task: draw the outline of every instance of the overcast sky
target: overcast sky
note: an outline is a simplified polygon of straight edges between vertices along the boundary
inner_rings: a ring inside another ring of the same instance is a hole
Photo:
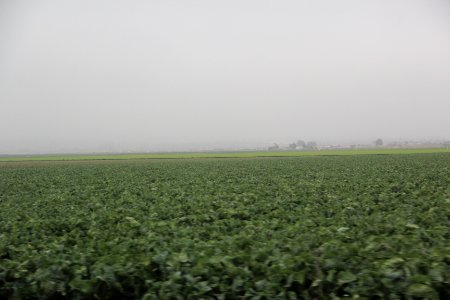
[[[400,139],[450,139],[450,0],[382,0],[212,1],[169,0],[153,1],[124,0],[120,1],[0,0],[0,153],[49,153],[54,152],[187,150],[204,148],[265,146],[272,142],[287,143],[297,139],[348,143],[369,142],[379,137],[389,140]]]

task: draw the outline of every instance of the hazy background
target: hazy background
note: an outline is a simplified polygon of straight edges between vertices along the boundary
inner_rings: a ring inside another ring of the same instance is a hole
[[[328,143],[365,143],[380,137],[386,140],[403,139],[450,139],[450,2],[446,0],[391,0],[229,1],[169,1],[93,1],[0,0],[0,153],[84,152],[89,151],[151,151],[263,146],[273,142],[287,143],[299,139]]]

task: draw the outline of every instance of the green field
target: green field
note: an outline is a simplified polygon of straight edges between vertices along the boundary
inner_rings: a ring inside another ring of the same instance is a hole
[[[402,154],[414,154],[437,153],[450,153],[450,148],[433,148],[429,149],[374,149],[352,150],[333,150],[311,151],[281,151],[275,152],[271,151],[253,152],[226,152],[180,153],[158,153],[136,154],[123,154],[91,155],[42,155],[20,156],[8,156],[0,157],[0,162],[5,161],[55,161],[78,160],[119,160],[142,159],[176,159],[199,158],[245,158],[268,157],[287,157],[310,156],[328,156],[347,155]]]
[[[340,298],[367,299],[450,299],[450,153],[411,154],[419,150],[377,150],[375,155],[347,155],[355,152],[327,152],[330,156],[317,156],[317,152],[274,153],[200,154],[47,157],[11,158],[0,164],[0,298],[31,299],[140,299],[336,299]],[[146,159],[142,158],[206,157],[231,157],[235,159]],[[274,156],[300,155],[308,157],[256,158],[267,154]],[[101,161],[50,161],[64,159],[109,159]],[[359,151],[355,154],[371,154],[373,151]],[[125,158],[140,158],[135,160],[110,161]],[[10,161],[17,159],[48,161]]]

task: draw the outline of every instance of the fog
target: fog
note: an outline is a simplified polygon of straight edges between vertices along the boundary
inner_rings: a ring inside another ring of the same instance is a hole
[[[446,0],[387,0],[233,1],[189,0],[169,1],[93,1],[0,0],[0,154],[107,151],[172,151],[243,147],[263,147],[273,142],[286,143],[300,139],[316,141],[320,143],[366,143],[380,137],[386,140],[407,139],[450,139],[450,2]]]

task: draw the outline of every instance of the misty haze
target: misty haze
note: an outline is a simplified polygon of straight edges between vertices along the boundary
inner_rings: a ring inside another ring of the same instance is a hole
[[[132,1],[126,4],[122,1],[4,1],[0,2],[0,154],[106,151],[155,151],[246,147],[265,147],[274,142],[287,144],[298,139],[313,140],[319,143],[368,143],[380,137],[387,141],[450,139],[450,4],[445,0],[356,1]]]

